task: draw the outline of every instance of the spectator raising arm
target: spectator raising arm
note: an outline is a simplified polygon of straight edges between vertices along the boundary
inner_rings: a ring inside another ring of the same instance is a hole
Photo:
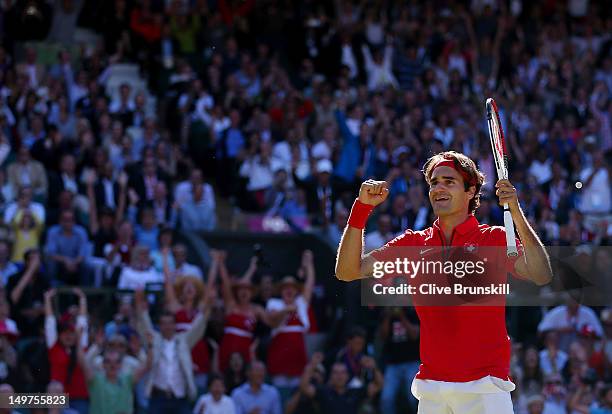
[[[45,324],[44,329],[45,333],[45,337],[47,348],[52,348],[57,341],[57,323],[54,314],[53,306],[52,302],[54,297],[56,293],[56,289],[49,289],[44,295]]]
[[[14,304],[18,303],[26,287],[32,280],[38,271],[40,267],[40,258],[38,254],[34,254],[32,258],[28,264],[25,272],[14,289],[12,291],[10,295],[11,302]]]

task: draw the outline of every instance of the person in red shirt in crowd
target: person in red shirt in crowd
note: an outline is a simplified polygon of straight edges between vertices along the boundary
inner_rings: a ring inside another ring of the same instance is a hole
[[[485,178],[472,159],[460,153],[450,151],[437,154],[428,159],[422,170],[429,187],[429,197],[436,219],[431,227],[421,231],[414,231],[409,229],[377,250],[363,255],[363,228],[373,208],[385,201],[389,192],[386,181],[366,180],[361,186],[358,197],[354,202],[349,219],[339,246],[336,267],[336,277],[344,282],[372,276],[380,257],[398,256],[398,247],[417,246],[432,246],[421,250],[400,250],[411,252],[415,261],[421,261],[425,251],[442,250],[444,255],[469,248],[470,252],[481,246],[496,246],[494,263],[487,264],[486,269],[496,269],[485,274],[497,282],[506,282],[508,272],[541,285],[549,283],[553,276],[549,258],[539,238],[528,222],[520,206],[515,189],[508,180],[498,180],[495,186],[500,205],[508,203],[518,235],[517,244],[520,256],[506,257],[505,228],[480,224],[474,216],[480,200],[480,191]],[[509,376],[511,346],[505,323],[505,295],[499,295],[503,301],[494,306],[466,306],[424,306],[423,302],[429,301],[416,285],[413,301],[420,320],[420,353],[421,365],[412,385],[412,392],[419,401],[418,414],[431,414],[444,413],[503,414],[514,413],[510,393],[515,387]],[[434,281],[434,275],[411,275],[411,284]],[[477,280],[474,275],[468,275],[465,279]]]
[[[165,250],[162,253],[162,260],[164,273],[165,299],[165,305],[167,310],[175,315],[176,327],[176,332],[184,332],[190,329],[193,321],[199,313],[198,305],[204,297],[205,292],[211,292],[214,288],[216,271],[212,265],[208,277],[207,286],[205,287],[201,279],[196,275],[185,275],[178,278],[173,282],[172,276],[168,261],[169,256]],[[211,368],[210,363],[210,355],[208,345],[204,336],[195,345],[191,350],[194,372],[194,378],[196,385],[199,390],[204,390],[206,387],[208,374]]]
[[[254,286],[250,281],[257,269],[257,257],[252,258],[250,265],[245,274],[237,281],[232,282],[225,265],[226,251],[212,250],[210,254],[213,261],[211,266],[218,270],[221,276],[223,297],[225,305],[225,316],[224,333],[219,348],[219,368],[224,374],[229,367],[232,354],[236,352],[240,353],[246,363],[255,359],[255,353],[258,342],[254,336],[257,320],[266,321],[266,315],[263,307],[252,302]]]
[[[267,322],[272,329],[270,342],[267,353],[267,366],[274,385],[281,390],[281,394],[288,392],[299,385],[302,372],[308,362],[305,341],[305,334],[310,330],[310,318],[308,310],[311,300],[315,282],[314,256],[311,250],[304,250],[302,257],[302,263],[305,279],[303,288],[294,276],[285,276],[280,282],[280,298],[270,298],[266,304]]]
[[[69,395],[70,407],[82,414],[87,414],[89,407],[87,383],[81,367],[78,363],[77,354],[77,346],[86,347],[88,343],[87,332],[88,328],[87,309],[87,302],[85,294],[78,287],[72,290],[79,297],[79,309],[76,317],[68,311],[63,314],[58,323],[54,314],[52,301],[56,293],[55,289],[51,289],[46,292],[44,297],[45,321],[45,335],[50,367],[50,380],[59,381],[64,387],[65,392]],[[77,336],[77,331],[82,332],[81,338]]]

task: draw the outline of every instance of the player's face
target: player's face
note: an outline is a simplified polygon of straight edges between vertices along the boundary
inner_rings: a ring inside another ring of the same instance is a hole
[[[465,191],[463,180],[460,174],[453,168],[446,166],[436,167],[431,176],[429,190],[429,197],[434,213],[438,216],[447,216],[467,211],[470,199],[474,196],[474,187],[471,187],[469,191]]]

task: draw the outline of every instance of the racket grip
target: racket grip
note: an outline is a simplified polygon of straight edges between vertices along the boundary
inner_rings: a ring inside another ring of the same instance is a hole
[[[514,225],[510,211],[507,204],[504,204],[504,216],[503,214],[504,221],[504,225],[506,233],[507,251],[507,257],[513,257],[518,256],[518,251],[516,246],[516,242]]]

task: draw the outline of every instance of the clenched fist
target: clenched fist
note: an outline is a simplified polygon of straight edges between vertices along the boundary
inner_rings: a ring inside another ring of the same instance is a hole
[[[384,202],[388,196],[389,193],[388,184],[386,181],[377,181],[369,179],[364,182],[361,185],[358,198],[360,202],[371,205],[376,206]]]

